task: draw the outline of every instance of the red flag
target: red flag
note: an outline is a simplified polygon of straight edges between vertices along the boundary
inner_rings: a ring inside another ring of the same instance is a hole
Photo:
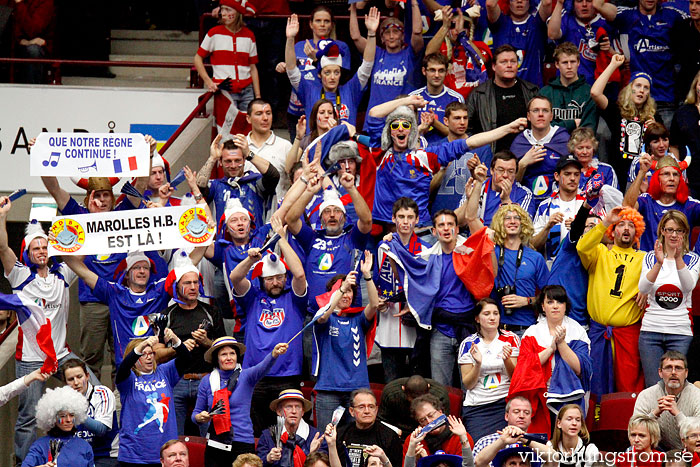
[[[489,296],[494,285],[495,279],[495,275],[491,258],[494,250],[494,243],[489,237],[485,226],[481,229],[470,236],[462,246],[466,248],[467,252],[463,253],[458,253],[456,249],[452,255],[454,268],[457,275],[461,279],[465,286],[477,301]],[[465,251],[460,246],[459,251]]]

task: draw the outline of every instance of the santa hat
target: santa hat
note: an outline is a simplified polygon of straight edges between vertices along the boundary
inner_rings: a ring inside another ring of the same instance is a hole
[[[256,264],[252,270],[251,279],[254,279],[258,277],[268,277],[287,273],[287,266],[285,262],[274,253],[271,253],[263,257],[263,259]]]
[[[684,204],[688,199],[689,195],[689,189],[681,172],[689,166],[688,158],[685,160],[679,163],[674,157],[666,155],[657,161],[652,162],[652,168],[655,170],[650,180],[648,188],[648,193],[653,199],[658,200],[662,194],[662,190],[659,178],[660,170],[666,167],[672,167],[679,172],[680,178],[676,193],[676,200]]]
[[[345,207],[340,199],[339,195],[333,186],[329,186],[323,193],[323,198],[324,200],[321,204],[318,211],[320,216],[326,208],[333,206],[337,207],[343,211],[343,213],[347,213]]]
[[[156,150],[151,159],[151,168],[158,167],[162,167],[166,176],[166,179],[169,183],[171,178],[170,173],[170,166],[167,160],[165,160]]]
[[[325,67],[331,65],[336,65],[342,68],[342,62],[344,53],[335,41],[328,39],[323,39],[318,41],[318,50],[316,54],[318,61],[318,70],[320,71]]]
[[[226,203],[224,212],[220,218],[217,230],[217,235],[220,237],[224,236],[226,232],[226,227],[231,215],[238,213],[246,215],[251,223],[251,229],[254,228],[254,215],[242,206],[239,198],[230,198]]]
[[[175,302],[182,303],[177,297],[177,284],[184,274],[191,272],[195,273],[199,276],[200,282],[200,288],[199,292],[201,297],[210,298],[204,294],[202,285],[203,281],[201,274],[197,267],[191,261],[187,252],[183,250],[179,250],[174,256],[172,261],[173,267],[166,277],[165,286],[164,284],[165,289],[171,296]]]
[[[236,10],[243,15],[247,15],[251,16],[256,14],[257,10],[250,0],[220,0],[220,5],[230,7]]]
[[[31,241],[37,238],[42,238],[48,240],[47,236],[38,220],[34,219],[26,224],[25,231],[25,236],[22,242],[21,247],[22,261],[25,265],[29,265],[30,261],[28,251]]]

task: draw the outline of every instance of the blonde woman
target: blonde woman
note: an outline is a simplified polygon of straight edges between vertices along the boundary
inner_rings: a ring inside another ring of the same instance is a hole
[[[639,347],[645,349],[641,354],[641,361],[644,373],[646,388],[659,381],[658,366],[662,356],[666,351],[674,350],[686,355],[693,337],[689,312],[692,302],[692,292],[697,282],[700,268],[700,257],[689,250],[689,224],[685,215],[677,210],[669,210],[664,215],[658,225],[657,236],[653,251],[648,252],[644,258],[639,284],[640,293],[649,294],[648,305],[642,319],[642,325],[639,340]]]
[[[496,245],[494,253],[498,271],[492,296],[500,305],[501,321],[505,330],[511,331],[520,337],[528,327],[536,323],[536,315],[532,306],[537,292],[547,284],[548,274],[545,259],[541,254],[529,247],[534,231],[532,220],[527,212],[517,204],[504,204],[494,215],[490,226],[492,239]],[[487,172],[486,166],[481,164],[474,169],[474,175],[467,185],[465,193],[469,193],[466,211],[467,225],[473,234],[484,226],[478,215],[479,194]]]
[[[670,130],[670,150],[677,158],[682,159],[682,156],[700,155],[700,133],[698,130],[698,122],[700,122],[700,71],[698,71],[693,80],[684,103],[678,109],[674,114]],[[688,182],[692,196],[697,198],[700,194],[700,173],[694,173],[700,169],[700,165],[696,164],[695,166],[690,165],[686,171]],[[691,151],[688,155],[686,148]]]
[[[583,191],[587,182],[594,174],[599,173],[603,178],[603,183],[619,189],[619,183],[615,172],[612,166],[598,160],[597,153],[599,144],[596,138],[595,133],[590,127],[579,127],[572,131],[567,146],[569,153],[574,155],[582,165],[579,187]]]
[[[650,94],[653,83],[651,77],[643,72],[635,72],[630,78],[630,83],[620,91],[615,105],[609,105],[609,100],[604,92],[610,78],[614,72],[624,64],[626,58],[622,55],[616,54],[612,58],[610,63],[591,87],[591,97],[603,113],[603,117],[611,130],[613,143],[611,149],[615,148],[614,143],[619,143],[619,151],[610,151],[611,156],[609,161],[616,171],[618,178],[622,180],[626,179],[631,160],[642,153],[644,131],[647,125],[653,122],[656,111],[656,103]]]

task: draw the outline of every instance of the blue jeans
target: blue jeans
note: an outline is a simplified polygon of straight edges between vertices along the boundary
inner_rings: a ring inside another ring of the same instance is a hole
[[[673,117],[675,111],[677,107],[674,102],[663,102],[657,101],[656,104],[657,104],[656,117],[661,119],[665,127],[670,130]]]
[[[196,402],[199,387],[201,380],[192,380],[180,379],[173,389],[173,397],[174,407],[177,425],[178,435],[185,435],[185,429],[186,421],[190,413],[188,409],[191,404],[192,408]],[[207,425],[197,424],[201,437],[205,437],[207,432]]]
[[[255,97],[252,83],[238,93],[230,93],[234,104],[238,110],[243,112],[247,112],[249,103],[253,101]]]
[[[24,65],[22,80],[23,83],[38,84],[44,84],[44,64],[38,63],[32,63]],[[20,46],[20,55],[26,58],[45,58],[46,54],[46,50],[44,47],[33,44],[26,46]]]
[[[37,438],[35,428],[36,422],[35,418],[36,406],[38,401],[44,393],[45,383],[39,382],[33,382],[19,397],[18,415],[15,427],[14,445],[16,458],[18,465],[21,464],[28,452],[31,445]],[[27,362],[15,360],[15,374],[17,379],[25,376],[37,369],[41,368],[44,362]],[[68,359],[78,359],[79,357],[70,351],[66,356],[58,360],[59,369]],[[101,384],[99,381],[88,367],[88,371],[90,375],[90,380],[93,385],[97,385]],[[53,375],[58,378],[57,374]]]
[[[331,421],[333,412],[339,405],[348,408],[350,404],[349,396],[351,392],[333,391],[316,391],[314,408],[316,421],[316,426],[325,428]],[[343,418],[349,416],[349,412],[347,410]]]
[[[431,374],[433,379],[445,386],[453,386],[453,378],[459,347],[459,343],[456,338],[450,338],[434,328],[431,334],[430,344],[431,366]]]
[[[642,331],[638,342],[641,360],[645,381],[645,386],[649,387],[657,383],[660,379],[658,372],[662,355],[667,351],[674,350],[686,355],[693,337],[691,336]]]

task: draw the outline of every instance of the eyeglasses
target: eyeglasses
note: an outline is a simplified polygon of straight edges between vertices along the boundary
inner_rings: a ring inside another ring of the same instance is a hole
[[[411,123],[407,121],[393,121],[390,125],[390,129],[393,130],[398,130],[399,128],[403,129],[408,130],[411,128]]]
[[[662,367],[661,370],[668,373],[675,372],[679,373],[685,371],[687,367],[682,366],[678,366],[669,365]]]
[[[421,418],[417,420],[420,425],[424,425],[435,419],[439,411],[435,410],[434,411],[424,417]]]
[[[378,405],[372,404],[363,404],[361,405],[357,405],[353,406],[354,409],[362,411],[372,411],[376,409]]]
[[[511,176],[516,174],[516,170],[514,169],[506,169],[508,170],[499,167],[499,168],[494,169],[494,172],[500,175],[507,174]]]
[[[152,357],[154,356],[154,352],[150,351],[152,352],[145,352],[140,355],[143,357]]]
[[[504,221],[521,221],[521,217],[516,215],[512,216],[506,216],[504,217]]]
[[[663,230],[666,234],[671,235],[675,234],[676,235],[683,235],[687,232],[683,229],[678,229],[664,228]]]
[[[700,439],[700,433],[692,433],[685,437],[685,439],[692,440],[696,440]]]

